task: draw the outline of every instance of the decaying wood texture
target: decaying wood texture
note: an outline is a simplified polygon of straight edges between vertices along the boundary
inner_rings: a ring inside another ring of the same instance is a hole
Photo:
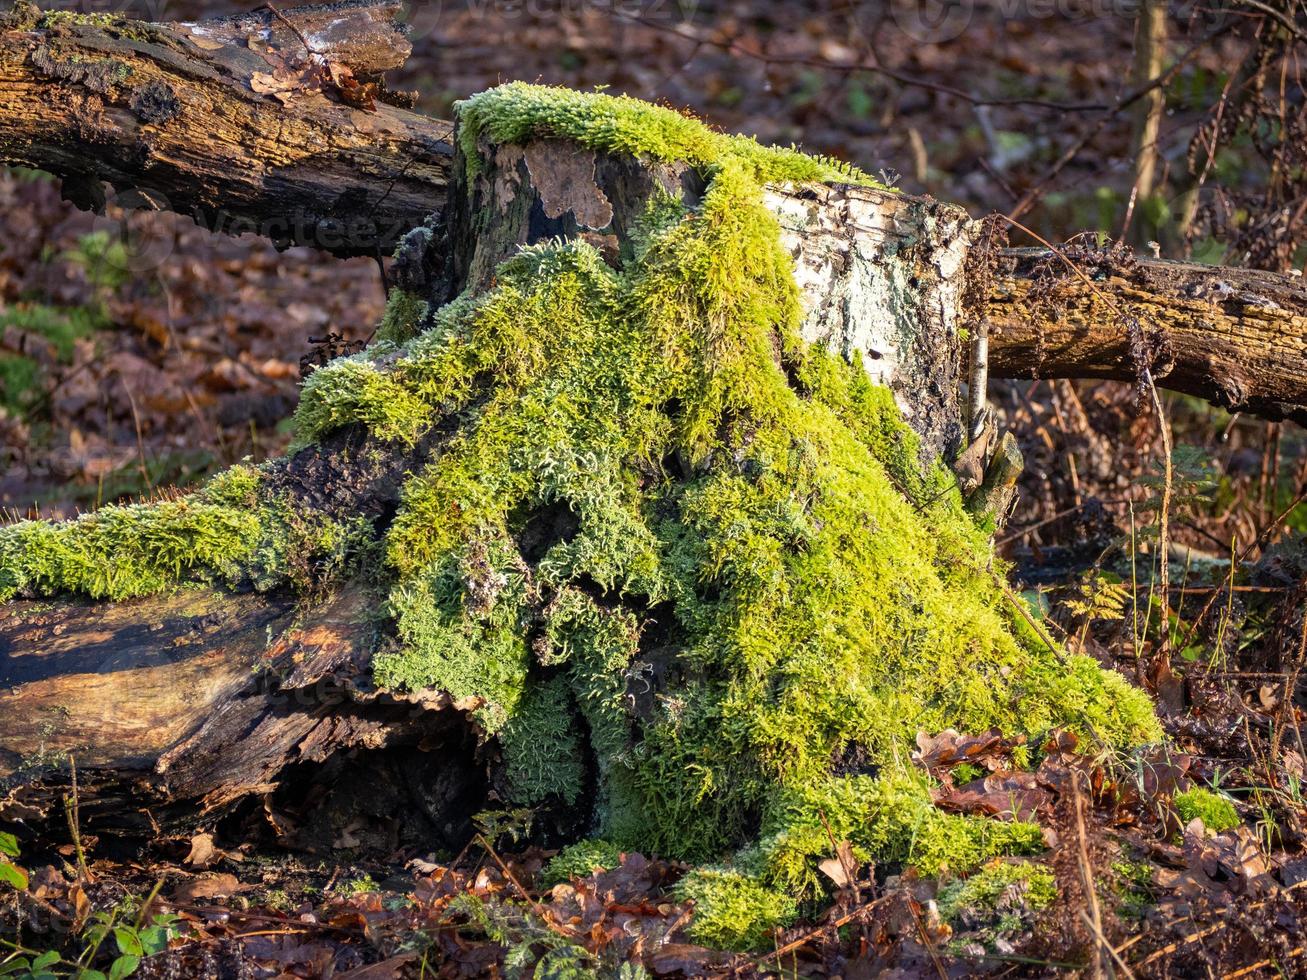
[[[410,774],[432,824],[452,827],[445,802],[488,778],[486,765],[474,766],[472,704],[454,704],[440,691],[398,697],[375,692],[368,667],[387,626],[374,617],[383,598],[352,586],[330,600],[293,604],[281,598],[193,592],[123,604],[11,603],[0,615],[0,743],[0,780],[14,784],[8,803],[0,792],[0,816],[47,810],[57,795],[59,775],[42,764],[76,757],[103,827],[131,829],[123,810],[180,825],[186,815],[221,814],[240,799],[272,795],[310,761],[315,771],[354,752],[400,749],[438,754],[439,765],[414,766]],[[866,369],[892,388],[930,456],[955,450],[962,433],[958,399],[963,263],[971,222],[959,208],[874,189],[775,190],[768,199],[782,226],[808,313],[803,330],[808,339],[844,352],[861,351]],[[455,192],[467,209],[451,211],[444,232],[409,235],[397,260],[408,287],[433,300],[486,285],[498,260],[524,246],[561,237],[582,237],[613,255],[630,246],[629,228],[657,192],[677,185],[693,197],[703,189],[696,174],[619,155],[594,154],[557,140],[525,146],[484,144],[485,169]],[[394,514],[405,472],[417,472],[451,433],[435,432],[409,450],[348,431],[275,463],[269,481],[294,499],[326,514]]]
[[[1303,277],[1157,260],[1138,260],[1125,268],[1109,264],[1077,274],[1045,250],[1008,250],[984,311],[990,325],[992,370],[999,377],[1098,378],[1133,380],[1140,375],[1132,349],[1132,333],[1160,385],[1213,402],[1231,410],[1307,424],[1307,281]]]
[[[288,10],[295,32],[267,11],[189,26],[64,15],[42,28],[35,9],[20,1],[0,25],[0,161],[48,170],[64,178],[66,194],[85,208],[103,204],[102,181],[121,193],[134,188],[131,205],[188,214],[207,227],[232,234],[256,233],[283,245],[312,245],[341,256],[389,254],[401,235],[443,205],[450,161],[450,125],[378,101],[374,110],[353,107],[320,91],[285,91],[285,105],[274,92],[257,93],[251,85],[275,89],[278,73],[309,62],[299,33],[323,62],[346,67],[365,84],[405,61],[411,46],[392,20],[401,5],[395,0],[348,2]]]
[[[351,587],[316,608],[299,612],[291,599],[190,590],[133,603],[9,603],[0,612],[0,818],[37,823],[58,812],[70,757],[79,769],[83,811],[91,831],[150,832],[188,826],[190,818],[225,811],[235,800],[270,795],[300,764],[339,761],[353,751],[373,753],[372,770],[399,759],[405,791],[419,793],[439,838],[442,825],[463,821],[452,809],[475,780],[473,729],[447,697],[435,692],[410,697],[376,693],[368,682],[372,639],[367,607],[373,600],[362,587]],[[403,766],[403,750],[437,756],[437,766]],[[456,826],[447,827],[448,843],[462,843]]]

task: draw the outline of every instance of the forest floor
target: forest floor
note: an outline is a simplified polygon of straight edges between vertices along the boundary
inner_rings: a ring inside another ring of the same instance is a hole
[[[1144,684],[1156,696],[1172,746],[1166,755],[1092,759],[1051,744],[1039,773],[1017,786],[1003,745],[979,733],[922,733],[922,760],[949,788],[940,805],[971,813],[1004,812],[1014,792],[1051,832],[1047,857],[1060,898],[1047,904],[1026,881],[950,891],[900,868],[831,867],[833,904],[776,937],[771,952],[725,955],[690,945],[683,932],[692,912],[669,896],[680,867],[630,854],[606,872],[554,885],[541,876],[550,853],[523,845],[491,816],[462,854],[357,854],[347,836],[320,854],[284,854],[222,838],[160,839],[133,859],[90,848],[84,872],[73,835],[42,862],[23,854],[36,904],[6,903],[4,916],[25,916],[29,960],[48,946],[99,964],[173,945],[143,960],[135,976],[356,977],[527,975],[618,975],[618,963],[641,961],[656,976],[965,976],[970,975],[1265,976],[1307,973],[1307,761],[1297,683],[1307,657],[1306,439],[1295,427],[1235,417],[1182,396],[1164,397],[1164,421],[1127,385],[1035,381],[994,384],[991,398],[1027,455],[1021,502],[998,547],[1052,631]],[[453,100],[510,78],[612,88],[693,110],[717,125],[901,173],[900,186],[984,211],[1006,211],[1032,189],[1040,193],[1025,222],[1049,238],[1087,230],[1120,235],[1129,184],[1130,119],[1111,117],[1086,153],[1046,180],[1065,148],[1100,119],[1120,91],[1130,62],[1133,11],[1018,15],[982,2],[961,38],[910,43],[873,3],[715,4],[487,4],[453,1],[415,6],[415,53],[396,84],[420,91],[422,110],[448,117]],[[380,264],[212,235],[172,215],[86,215],[61,200],[58,183],[39,174],[0,173],[0,504],[13,516],[62,516],[188,484],[247,456],[259,460],[284,450],[303,366],[368,339],[385,301]],[[1219,41],[1193,59],[1175,84],[1163,137],[1174,162],[1235,54]],[[1173,590],[1163,617],[1152,586],[1161,498],[1169,501]],[[147,15],[179,20],[226,5],[167,2]],[[1164,425],[1177,450],[1169,491],[1161,467]],[[882,70],[849,69],[871,50]]]

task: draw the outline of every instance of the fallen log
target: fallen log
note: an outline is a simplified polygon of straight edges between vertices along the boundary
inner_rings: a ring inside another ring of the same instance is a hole
[[[341,256],[389,254],[402,235],[443,204],[451,156],[450,125],[386,103],[380,76],[405,61],[411,46],[393,19],[401,7],[398,0],[356,0],[297,8],[275,16],[268,10],[195,24],[153,24],[100,14],[43,13],[22,0],[0,21],[0,158],[7,163],[44,169],[65,179],[65,194],[85,209],[103,207],[106,183],[114,186],[127,206],[176,211],[217,232],[266,236],[280,246],[310,245]]]
[[[87,207],[103,206],[105,182],[120,191],[122,205],[177,211],[216,231],[262,234],[281,246],[310,245],[341,256],[389,254],[405,233],[446,209],[453,151],[450,125],[384,103],[350,105],[344,92],[319,78],[303,79],[307,45],[320,63],[341,65],[370,87],[406,59],[411,48],[395,21],[397,0],[351,0],[346,2],[287,9],[282,19],[266,11],[196,24],[148,24],[104,16],[42,15],[25,2],[15,6],[0,34],[0,160],[50,171],[64,178],[68,196]],[[1158,384],[1236,411],[1307,422],[1307,287],[1301,277],[1146,259],[1113,269],[1091,267],[1092,286],[1045,250],[1015,249],[1004,253],[975,317],[991,322],[991,374],[1000,378],[1099,378],[1136,381],[1140,366],[1131,350],[1132,323],[1140,323]]]
[[[1303,277],[1163,260],[1131,258],[1123,262],[1107,253],[1073,265],[1043,249],[1013,249],[1003,252],[984,313],[990,329],[991,367],[995,376],[1010,378],[1096,378],[1138,382],[1141,366],[1151,370],[1159,386],[1198,397],[1229,410],[1307,424],[1307,281]]]

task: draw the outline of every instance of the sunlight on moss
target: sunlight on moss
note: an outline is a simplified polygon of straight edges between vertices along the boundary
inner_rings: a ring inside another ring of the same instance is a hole
[[[883,186],[856,168],[841,161],[804,154],[796,149],[765,146],[748,137],[724,134],[683,113],[624,95],[614,96],[599,92],[586,92],[513,81],[454,104],[460,125],[458,139],[473,177],[481,167],[477,145],[482,133],[495,143],[524,143],[535,139],[568,138],[595,149],[714,168],[731,161],[745,166],[753,179],[760,182],[812,182],[831,181]]]
[[[1038,851],[1044,843],[1038,826],[945,815],[930,804],[928,781],[906,763],[918,729],[1000,730],[1037,741],[1055,727],[1069,727],[1092,743],[1121,748],[1161,738],[1147,698],[1090,660],[1056,654],[1021,625],[993,574],[989,541],[967,516],[951,476],[941,467],[922,473],[915,440],[889,394],[844,360],[800,342],[798,295],[774,219],[762,203],[757,169],[723,158],[698,209],[657,199],[634,237],[634,255],[616,270],[584,241],[529,247],[500,267],[492,291],[438,312],[433,330],[380,355],[377,375],[427,406],[428,424],[459,412],[464,422],[434,462],[411,480],[387,538],[401,646],[377,658],[380,679],[480,698],[486,730],[509,731],[540,671],[561,672],[599,768],[598,829],[617,845],[700,862],[749,848],[755,877],[806,896],[821,888],[815,866],[830,848],[816,813],[825,812],[868,858],[962,872],[995,855]],[[563,130],[594,145],[632,147],[605,115],[598,137],[575,121],[559,123],[548,98],[510,86],[475,109],[495,140]],[[340,405],[364,393],[332,366],[317,373]],[[663,131],[650,152],[709,138],[689,123]],[[838,759],[857,748],[880,774],[839,775]],[[495,108],[512,105],[511,120],[496,122]],[[369,422],[367,406],[345,422]],[[544,624],[529,647],[532,620]]]
[[[621,861],[621,849],[610,842],[599,839],[586,839],[564,848],[547,864],[541,873],[541,883],[546,887],[566,882],[574,878],[586,878],[596,871],[607,871],[618,866]]]
[[[1001,586],[1002,568],[943,465],[921,470],[917,442],[888,391],[872,385],[859,366],[801,341],[799,296],[775,218],[763,204],[762,180],[863,179],[832,164],[715,133],[696,121],[634,101],[512,84],[461,104],[464,141],[566,136],[589,146],[701,163],[712,177],[696,208],[671,198],[654,199],[619,269],[583,240],[526,247],[497,270],[493,289],[439,309],[415,338],[395,337],[315,371],[306,382],[296,425],[301,444],[354,424],[383,439],[412,446],[440,422],[451,432],[407,483],[384,541],[396,638],[373,661],[382,687],[442,689],[475,705],[484,732],[500,737],[513,806],[581,798],[585,756],[594,760],[594,831],[616,848],[732,867],[690,873],[681,892],[696,901],[695,938],[732,949],[754,945],[794,915],[794,901],[822,893],[816,865],[830,853],[830,832],[853,843],[859,858],[962,874],[996,855],[1035,853],[1044,846],[1039,826],[946,814],[931,804],[929,779],[909,764],[917,732],[998,730],[1037,745],[1056,727],[1076,731],[1089,746],[1121,750],[1162,738],[1147,697],[1090,659],[1056,652],[1024,626]],[[218,566],[248,558],[259,538],[258,518],[250,516],[205,563],[186,545],[133,544],[147,570],[170,575],[179,561]],[[21,547],[3,565],[26,567]]]
[[[237,466],[219,475],[198,492],[171,501],[106,507],[67,522],[27,521],[0,528],[0,602],[19,596],[40,596],[68,592],[117,601],[153,594],[183,583],[269,589],[288,583],[305,592],[326,570],[339,568],[370,531],[365,522],[341,523],[295,507],[283,499],[259,499],[260,473],[251,467]]]
[[[940,917],[956,931],[952,946],[956,952],[965,953],[959,946],[973,946],[978,942],[989,949],[1028,929],[1039,912],[1051,906],[1058,897],[1055,875],[1050,867],[1040,863],[994,860],[963,880],[949,882],[939,890],[937,900]]]
[[[964,880],[953,882],[941,889],[938,898],[939,912],[946,921],[953,921],[965,912],[974,915],[994,912],[999,898],[1016,891],[1030,908],[1037,911],[1046,908],[1057,899],[1057,890],[1054,874],[1050,868],[1042,864],[993,861]]]
[[[1214,833],[1219,833],[1235,828],[1242,822],[1230,799],[1223,795],[1201,787],[1195,787],[1175,796],[1174,801],[1175,809],[1181,820],[1186,825],[1196,818],[1201,819],[1205,828]]]
[[[793,897],[768,886],[756,878],[726,868],[702,868],[690,872],[677,885],[673,893],[678,899],[695,903],[687,934],[696,942],[713,948],[748,951],[770,947],[774,930],[791,924],[797,916],[797,906]]]

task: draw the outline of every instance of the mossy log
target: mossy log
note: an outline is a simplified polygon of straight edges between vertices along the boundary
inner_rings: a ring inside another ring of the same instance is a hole
[[[102,208],[109,183],[124,206],[185,213],[213,231],[261,234],[281,246],[311,245],[338,255],[389,255],[399,238],[442,204],[448,183],[451,126],[388,103],[380,75],[402,64],[412,49],[394,18],[402,6],[397,0],[355,0],[293,8],[278,17],[267,10],[197,23],[144,23],[106,14],[42,13],[26,0],[19,0],[0,22],[0,161],[43,169],[64,177],[66,196],[86,209]],[[327,66],[349,71],[334,84]]]
[[[89,830],[166,827],[252,814],[301,847],[357,846],[359,821],[390,812],[386,846],[467,836],[467,818],[490,802],[533,809],[546,836],[704,863],[677,887],[701,909],[692,930],[705,943],[751,946],[825,888],[818,869],[834,838],[849,841],[857,858],[941,872],[1044,846],[1039,825],[950,814],[933,805],[930,776],[909,761],[920,732],[996,730],[1013,740],[1019,765],[1056,729],[1122,753],[1161,738],[1148,698],[1090,659],[1068,655],[1039,633],[999,579],[986,524],[971,514],[948,467],[962,438],[959,371],[971,223],[960,209],[892,193],[849,166],[721,134],[675,112],[630,99],[512,83],[460,103],[450,207],[405,237],[396,259],[397,285],[373,347],[319,368],[304,382],[292,454],[256,467],[236,466],[189,496],[102,510],[70,523],[26,522],[0,529],[0,600],[12,600],[0,625],[0,735],[11,792],[0,816],[39,818],[78,758]],[[422,820],[393,820],[400,795]],[[69,592],[116,604],[69,603]]]
[[[315,418],[313,397],[299,428],[325,438],[268,467],[260,480],[284,512],[263,534],[287,537],[304,566],[289,577],[304,596],[293,597],[267,566],[225,580],[235,591],[193,590],[129,599],[138,591],[154,591],[154,578],[125,557],[135,542],[101,543],[69,573],[21,592],[69,589],[128,601],[12,601],[0,607],[0,772],[17,788],[6,814],[35,816],[37,800],[48,806],[67,781],[66,759],[78,762],[84,791],[102,798],[86,809],[94,827],[148,827],[137,806],[183,818],[225,809],[241,796],[269,794],[296,766],[353,750],[415,745],[442,752],[451,717],[471,732],[467,717],[483,700],[430,690],[413,695],[380,694],[371,673],[371,657],[385,641],[374,586],[357,579],[329,600],[316,598],[316,581],[336,559],[316,529],[363,520],[368,532],[383,531],[403,498],[403,473],[419,472],[449,439],[449,432],[431,431],[409,441],[367,434],[357,420]],[[874,383],[887,387],[915,433],[914,467],[954,453],[962,433],[958,398],[961,282],[971,222],[960,209],[867,186],[815,184],[765,192],[803,300],[802,338],[856,361]],[[654,200],[674,195],[691,208],[701,204],[707,181],[699,168],[586,149],[570,139],[481,146],[486,168],[466,184],[450,222],[432,220],[409,236],[398,256],[399,284],[382,328],[398,340],[430,325],[431,311],[455,296],[491,289],[497,268],[524,246],[569,239],[584,241],[615,262],[632,248],[632,232]],[[570,520],[547,507],[548,519],[532,523],[526,537],[555,537]],[[230,496],[211,490],[182,502],[192,516]],[[0,546],[0,579],[14,575],[14,551]],[[468,753],[451,760],[460,772],[472,763]],[[128,819],[117,809],[130,799]]]
[[[449,205],[452,159],[451,125],[386,103],[381,75],[403,63],[411,48],[394,19],[401,6],[393,0],[354,0],[285,10],[290,26],[267,11],[199,24],[148,24],[105,15],[42,15],[26,2],[18,3],[0,28],[0,161],[44,169],[65,178],[66,194],[84,207],[101,207],[109,183],[126,206],[174,209],[217,231],[263,234],[282,246],[308,244],[338,255],[389,254],[400,237]],[[1007,251],[968,315],[993,322],[991,374],[1000,378],[1051,377],[1135,379],[1147,365],[1159,384],[1233,410],[1307,422],[1307,289],[1302,278],[1143,259],[1116,268],[1090,263],[1091,286],[1041,249]],[[345,65],[362,84],[383,91],[379,102],[323,84],[284,84],[305,62],[305,40],[321,62]],[[832,201],[827,217],[835,224],[851,217]]]

